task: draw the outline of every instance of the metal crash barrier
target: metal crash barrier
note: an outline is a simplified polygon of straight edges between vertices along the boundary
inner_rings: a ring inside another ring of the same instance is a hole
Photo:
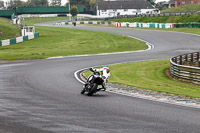
[[[182,80],[185,80],[196,84],[200,84],[200,57],[200,52],[195,52],[193,53],[185,54],[174,57],[170,59],[170,68],[171,74],[172,76]]]

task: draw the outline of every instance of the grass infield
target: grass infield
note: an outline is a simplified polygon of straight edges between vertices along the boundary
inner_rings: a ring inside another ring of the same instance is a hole
[[[35,39],[14,45],[0,47],[0,60],[15,59],[41,59],[49,57],[61,56],[80,55],[88,54],[109,53],[116,52],[131,51],[142,50],[147,49],[147,45],[143,42],[129,37],[118,35],[107,33],[91,31],[79,30],[67,28],[49,27],[43,27],[37,26],[36,29],[40,33],[40,37]]]
[[[19,29],[21,28],[14,25],[12,25],[12,21],[8,19],[4,18],[0,18],[0,40],[5,40],[11,38],[13,38],[17,36],[20,36],[21,29]]]
[[[198,85],[191,84],[177,81],[171,79],[167,76],[166,71],[170,67],[170,63],[168,59],[163,60],[147,61],[142,62],[126,63],[125,64],[113,65],[109,66],[111,71],[111,76],[109,80],[109,82],[114,83],[126,85],[132,87],[160,92],[162,93],[166,93],[171,94],[184,96],[194,98],[200,98],[200,86]],[[87,76],[91,74],[88,70],[85,74]]]

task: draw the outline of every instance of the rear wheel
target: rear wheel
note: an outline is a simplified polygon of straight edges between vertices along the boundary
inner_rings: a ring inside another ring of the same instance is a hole
[[[94,83],[90,90],[88,92],[88,96],[92,96],[94,92],[95,93],[97,90],[98,85],[95,83]]]

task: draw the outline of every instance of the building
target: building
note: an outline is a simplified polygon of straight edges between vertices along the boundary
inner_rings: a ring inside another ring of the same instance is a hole
[[[175,7],[177,7],[191,4],[200,4],[200,0],[175,0]]]
[[[119,1],[103,1],[97,2],[97,16],[104,17],[113,17],[121,15],[136,15],[149,13],[154,13],[156,9],[148,2],[145,0],[121,0]]]

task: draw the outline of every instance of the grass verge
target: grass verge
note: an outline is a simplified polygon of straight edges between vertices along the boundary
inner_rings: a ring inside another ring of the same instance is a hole
[[[171,13],[176,12],[174,13],[185,12],[199,12],[200,10],[200,4],[189,4],[191,5],[179,6],[181,7],[168,8],[164,10],[161,11],[161,13]]]
[[[8,19],[2,18],[0,18],[0,40],[3,40],[13,38],[17,36],[20,36],[21,29],[19,29],[21,28],[14,25],[12,25],[12,21]]]
[[[29,25],[29,26],[33,25],[37,23],[48,22],[52,21],[65,20],[70,19],[67,17],[38,17],[34,18],[25,18],[22,20],[22,24],[25,25]]]
[[[108,21],[123,22],[136,22],[151,23],[151,22],[154,23],[185,23],[196,22],[200,22],[200,16],[199,14],[195,14],[193,15],[189,15],[173,16],[157,17],[143,17],[129,18],[113,19],[108,20]]]
[[[91,31],[79,30],[72,29],[68,28],[48,27],[43,27],[37,26],[36,28],[39,33],[40,31],[40,37],[33,40],[28,41],[14,45],[7,46],[3,47],[0,47],[0,60],[15,59],[40,59],[50,57],[59,56],[82,55],[87,54],[110,53],[114,52],[133,51],[145,49],[147,48],[146,44],[143,42],[129,37],[118,35],[107,33]]]
[[[200,98],[200,87],[197,85],[181,82],[175,80],[171,80],[166,74],[166,70],[168,69],[170,64],[168,59],[163,60],[149,61],[141,62],[129,63],[117,65],[113,65],[109,66],[111,71],[111,76],[109,82],[126,85],[132,87],[134,87],[149,90],[156,91],[158,92],[171,94],[184,96],[194,98]],[[91,72],[86,72],[85,74],[87,77],[90,73]]]

